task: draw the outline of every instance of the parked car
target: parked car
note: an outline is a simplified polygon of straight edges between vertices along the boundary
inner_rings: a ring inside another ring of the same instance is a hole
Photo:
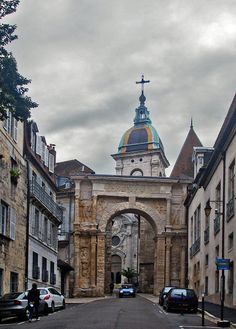
[[[164,287],[160,292],[159,297],[159,305],[161,305],[162,307],[164,300],[164,299],[169,291],[173,288],[177,288],[174,286],[168,286]]]
[[[29,313],[28,308],[28,303],[27,296],[28,292],[17,292],[13,293],[8,293],[4,295],[0,298],[0,321],[4,318],[9,317],[16,316],[21,320],[27,320],[28,318]],[[41,300],[39,306],[39,313],[47,315],[48,313],[48,304],[43,300]]]
[[[37,288],[40,290],[40,298],[47,302],[50,312],[54,312],[56,308],[57,309],[61,308],[64,309],[65,307],[65,299],[63,295],[53,287],[41,287]]]
[[[196,313],[198,308],[198,299],[196,294],[193,289],[179,288],[172,288],[167,294],[164,300],[163,308],[167,311],[170,311],[171,309],[192,311]]]
[[[119,295],[120,299],[122,297],[128,296],[135,297],[136,293],[134,286],[131,284],[122,284],[120,289],[119,290]]]

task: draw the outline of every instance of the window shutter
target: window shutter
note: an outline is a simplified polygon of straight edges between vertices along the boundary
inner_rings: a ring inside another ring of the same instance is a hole
[[[18,139],[18,123],[16,119],[14,117],[13,120],[13,138],[17,143]]]
[[[44,163],[45,161],[45,144],[42,140],[41,149],[41,158]]]
[[[15,209],[11,208],[10,215],[10,239],[15,240],[16,230],[16,213]]]
[[[39,239],[43,240],[42,239],[42,224],[43,216],[41,212],[39,212]]]
[[[42,155],[41,154],[41,136],[40,136],[36,134],[36,154]]]
[[[54,155],[50,153],[49,154],[49,171],[52,173],[54,173]]]
[[[31,234],[33,234],[34,236],[35,232],[35,206],[32,205],[31,212],[31,214],[30,219],[31,217],[30,224],[30,228]]]
[[[45,164],[48,168],[49,162],[49,151],[46,145],[45,148]]]

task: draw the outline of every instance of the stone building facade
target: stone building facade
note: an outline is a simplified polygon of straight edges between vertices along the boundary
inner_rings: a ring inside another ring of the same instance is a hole
[[[189,194],[186,201],[186,205],[188,209],[188,243],[189,247],[188,254],[189,271],[188,274],[189,286],[197,291],[200,296],[203,292],[206,296],[205,299],[211,302],[220,304],[223,298],[225,305],[236,308],[236,271],[235,267],[236,261],[236,255],[235,250],[236,242],[235,189],[236,183],[235,172],[236,150],[236,96],[235,96],[220,131],[213,148],[196,148],[194,151],[194,160],[196,176]],[[224,271],[217,269],[216,262],[216,258],[225,259],[229,259],[229,269]],[[210,214],[204,211],[210,206],[212,210]],[[222,291],[223,280],[224,282],[224,288]]]
[[[26,247],[27,197],[27,185],[26,164],[23,155],[24,130],[23,125],[20,121],[16,121],[9,112],[8,117],[5,121],[0,121],[0,295],[8,292],[12,292],[24,289],[25,283]]]

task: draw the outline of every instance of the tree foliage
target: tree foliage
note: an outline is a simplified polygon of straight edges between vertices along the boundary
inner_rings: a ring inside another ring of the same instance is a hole
[[[131,282],[133,278],[138,276],[138,273],[133,269],[129,267],[126,268],[128,269],[123,269],[121,273],[121,274],[127,278],[129,283]]]
[[[0,120],[4,120],[7,116],[7,109],[11,112],[17,120],[25,120],[30,117],[30,110],[38,106],[36,103],[31,100],[31,98],[26,95],[29,89],[25,87],[32,81],[19,74],[17,67],[17,63],[11,52],[8,52],[5,47],[10,43],[18,37],[14,33],[17,25],[4,24],[0,24]],[[15,12],[20,1],[21,0],[0,0],[0,19],[11,13]]]

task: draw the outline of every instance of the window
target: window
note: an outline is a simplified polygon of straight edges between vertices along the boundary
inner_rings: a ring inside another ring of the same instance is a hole
[[[208,266],[209,260],[209,255],[207,253],[205,256],[205,266]]]
[[[200,204],[195,211],[194,214],[194,242],[200,237],[201,223],[201,209]]]
[[[18,121],[17,121],[9,110],[7,110],[7,119],[5,119],[3,126],[4,128],[13,139],[17,142],[18,134]]]
[[[215,257],[219,257],[219,245],[217,245],[215,249]]]
[[[231,164],[229,168],[229,183],[228,200],[230,200],[234,198],[234,193],[235,185],[234,187],[235,181],[234,183],[235,179],[235,159]]]
[[[47,259],[44,257],[42,257],[42,281],[46,282],[48,281],[48,277],[47,264]]]
[[[32,277],[35,279],[39,279],[40,275],[40,270],[38,266],[38,254],[34,252],[33,253],[33,261],[32,265],[33,263],[32,270]]]
[[[219,182],[216,188],[215,193],[215,213],[220,213],[221,211],[221,182]]]
[[[9,221],[9,206],[3,201],[1,201],[0,210],[0,234],[7,236],[7,225]]]
[[[50,262],[50,284],[55,284],[56,282],[56,276],[54,272],[54,262]]]
[[[190,231],[191,229],[190,236],[191,238],[190,245],[193,244],[194,240],[193,239],[194,235],[193,220],[193,215],[191,218],[191,222]]]
[[[18,290],[18,273],[12,272],[10,274],[10,292],[17,292]]]
[[[234,236],[233,232],[229,234],[228,239],[228,248],[229,250],[233,249]]]
[[[232,262],[230,262],[230,267],[228,273],[228,290],[229,294],[232,294],[233,293],[234,283],[234,263]]]
[[[205,294],[208,295],[208,276],[206,276],[205,279]]]
[[[0,207],[0,234],[1,234],[13,240],[15,240],[16,228],[16,214],[15,209],[9,207],[8,204],[1,200]]]
[[[44,218],[44,226],[43,237],[43,241],[46,243],[48,243],[48,220],[45,216]]]
[[[113,236],[112,239],[112,246],[118,246],[120,242],[120,240],[119,236]]]
[[[37,237],[39,236],[39,211],[36,207],[35,209],[34,218],[34,230],[33,234]]]

